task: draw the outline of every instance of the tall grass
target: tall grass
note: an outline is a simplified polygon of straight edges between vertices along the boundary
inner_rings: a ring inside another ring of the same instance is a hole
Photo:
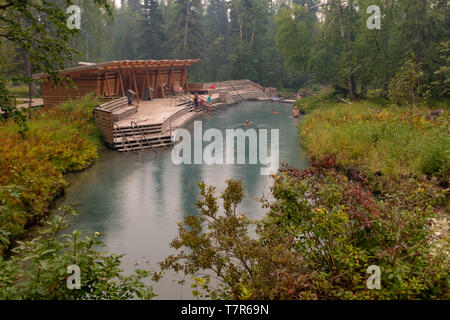
[[[408,110],[396,107],[382,107],[376,102],[369,101],[351,104],[331,104],[324,97],[316,102],[314,111],[304,117],[301,127],[301,140],[305,147],[312,156],[319,158],[328,155],[336,155],[337,164],[347,167],[358,167],[365,173],[369,175],[378,174],[394,179],[411,176],[428,175],[436,176],[440,179],[448,179],[450,172],[450,137],[449,122],[450,116],[448,110],[435,119],[429,119],[429,110],[425,108],[414,110],[412,126]]]
[[[29,130],[25,139],[21,138],[14,123],[10,121],[0,124],[0,181],[0,230],[2,234],[7,234],[8,243],[23,234],[26,228],[44,217],[53,201],[63,191],[66,183],[62,177],[65,172],[83,170],[96,160],[101,143],[101,136],[99,131],[96,127],[92,115],[92,109],[98,102],[90,95],[75,101],[69,101],[56,108],[47,111],[41,110],[32,113],[31,118],[28,122]],[[7,245],[3,240],[3,247]],[[2,246],[0,241],[0,254]]]

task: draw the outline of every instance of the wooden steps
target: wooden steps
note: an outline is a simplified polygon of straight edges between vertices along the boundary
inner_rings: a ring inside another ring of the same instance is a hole
[[[122,152],[156,148],[170,147],[174,143],[172,143],[170,134],[158,134],[142,135],[144,136],[138,135],[132,136],[125,139],[122,137],[115,138],[114,141],[115,149]]]
[[[135,106],[128,106],[126,107],[122,107],[117,109],[112,112],[113,116],[113,121],[116,122],[120,121],[121,120],[133,115],[137,113],[137,107]]]

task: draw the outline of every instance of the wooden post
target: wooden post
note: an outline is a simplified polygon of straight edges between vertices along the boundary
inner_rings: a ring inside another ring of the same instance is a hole
[[[102,72],[101,76],[101,80],[100,91],[100,96],[103,96],[104,94],[104,76]]]
[[[118,75],[119,77],[121,89],[122,96],[125,96],[125,93],[123,81],[121,68],[119,67]]]
[[[144,70],[143,73],[142,89],[142,97],[144,100],[145,93],[145,89],[147,81],[146,80],[146,70]]]
[[[114,94],[115,96],[119,96],[119,76],[117,71],[115,74],[115,81]]]
[[[108,96],[110,97],[111,95],[109,84],[108,74],[107,71],[105,71],[104,76],[106,83],[106,87]]]
[[[135,72],[134,68],[131,73],[132,75],[134,86],[134,87],[136,91],[136,99],[139,105],[139,95],[137,86],[136,81]]]
[[[184,67],[181,73],[180,82],[180,87],[183,88],[184,91],[185,82],[184,81]]]
[[[147,88],[148,86],[150,100],[152,100],[151,84],[148,72],[148,68],[146,63],[145,71],[145,75],[147,83]]]
[[[168,81],[168,85],[169,87],[172,91],[172,93],[174,93],[173,82],[173,68],[171,65],[170,69],[168,79],[169,77]]]
[[[186,89],[186,93],[189,94],[189,89],[188,84],[187,73],[186,66],[184,69],[184,78]]]
[[[159,88],[161,88],[161,94],[163,98],[165,97],[164,94],[164,89],[161,87],[160,82],[160,67],[158,67],[157,76],[156,84],[156,88],[155,91],[157,95],[157,93]]]

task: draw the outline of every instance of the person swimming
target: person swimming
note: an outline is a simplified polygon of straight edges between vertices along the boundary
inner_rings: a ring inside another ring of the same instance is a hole
[[[245,123],[246,126],[248,126],[252,125],[252,122],[249,122],[249,120],[246,120]]]
[[[278,112],[274,110],[273,109],[271,113],[274,114],[278,114]]]

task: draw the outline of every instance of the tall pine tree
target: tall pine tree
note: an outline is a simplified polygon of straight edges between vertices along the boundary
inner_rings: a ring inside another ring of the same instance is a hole
[[[139,41],[139,57],[142,59],[163,59],[164,57],[163,44],[167,41],[164,29],[164,22],[161,10],[157,0],[144,0],[141,10],[143,17],[139,32],[138,43]]]

